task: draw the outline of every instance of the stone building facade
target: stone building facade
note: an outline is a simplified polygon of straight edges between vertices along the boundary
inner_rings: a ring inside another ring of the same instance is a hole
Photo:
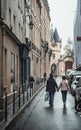
[[[0,110],[0,115],[5,112],[4,111],[4,100],[5,92],[7,92],[8,96],[8,102],[11,103],[12,101],[12,97],[13,91],[14,89],[17,96],[19,89],[20,88],[21,88],[21,92],[23,92],[23,89],[27,81],[28,82],[29,81],[29,77],[30,75],[34,76],[35,80],[36,81],[43,77],[43,73],[45,72],[49,73],[49,69],[48,71],[49,65],[49,53],[50,33],[50,20],[49,9],[47,0],[17,0],[19,1],[13,0],[0,0],[0,62]],[[4,115],[4,114],[0,117],[1,121]]]
[[[59,75],[59,71],[60,67],[59,64],[59,60],[61,57],[61,46],[60,42],[56,42],[56,43],[53,48],[53,45],[52,47],[52,51],[51,64],[51,71],[53,67],[54,69],[54,75],[57,76]]]
[[[14,89],[16,94],[17,94],[19,86],[20,86],[20,76],[21,72],[20,65],[21,67],[20,61],[21,58],[20,53],[20,49],[19,49],[21,44],[24,43],[25,43],[24,30],[25,30],[24,25],[23,19],[24,11],[24,1],[20,2],[20,1],[7,0],[9,1],[1,0],[0,3],[1,8],[0,9],[0,50],[1,48],[0,55],[0,77],[0,110],[1,110],[0,112],[3,112],[4,108],[4,96],[6,91],[8,95],[9,102],[12,102],[12,97],[13,91]],[[25,46],[26,51],[27,51],[27,47]],[[23,59],[24,61],[24,58]],[[26,61],[26,58],[25,59]]]
[[[48,69],[49,67],[49,61],[48,59],[49,53],[48,53],[50,41],[50,19],[49,8],[47,0],[33,0],[33,1],[31,0],[26,1],[28,2],[29,12],[28,10],[29,20],[30,22],[30,16],[31,16],[33,24],[33,28],[31,30],[29,27],[29,38],[27,37],[31,43],[31,50],[29,54],[29,58],[31,62],[30,65],[30,73],[33,77],[34,75],[35,80],[40,80],[38,79],[43,78],[44,71],[45,72],[49,73]]]
[[[50,64],[49,57],[50,43],[50,22],[51,18],[50,20],[49,8],[47,0],[42,0],[42,4],[41,17],[41,77],[43,77],[43,74],[46,73],[48,75],[50,72]]]
[[[51,32],[50,30],[51,38],[51,44],[50,48],[52,49],[51,64],[51,72],[52,72],[54,76],[57,76],[61,74],[59,73],[60,71],[60,67],[59,62],[60,64],[59,60],[61,59],[61,41],[57,30],[56,27],[54,31],[52,24],[51,26]]]
[[[61,76],[65,75],[65,63],[63,57],[59,59],[58,62],[58,75]]]
[[[81,0],[77,0],[77,4],[76,13],[74,25],[74,47],[73,45],[74,49],[74,68],[80,70],[81,70],[81,55],[80,57],[81,53]]]

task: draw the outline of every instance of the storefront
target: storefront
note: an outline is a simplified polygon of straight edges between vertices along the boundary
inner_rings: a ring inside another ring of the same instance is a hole
[[[28,81],[30,73],[30,59],[28,55],[29,55],[29,49],[26,44],[22,43],[24,44],[20,44],[19,46],[20,60],[20,85],[22,88],[23,90],[23,88],[26,83],[26,81]]]

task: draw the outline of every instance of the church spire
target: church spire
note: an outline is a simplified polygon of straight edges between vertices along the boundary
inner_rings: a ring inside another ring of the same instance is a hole
[[[57,30],[56,27],[53,35],[55,42],[55,43],[60,41],[59,35]]]
[[[51,28],[50,32],[51,38],[51,44],[54,46],[56,43],[57,42],[61,43],[61,40],[58,33],[57,29],[55,27],[55,30],[53,30],[53,24],[51,24]]]

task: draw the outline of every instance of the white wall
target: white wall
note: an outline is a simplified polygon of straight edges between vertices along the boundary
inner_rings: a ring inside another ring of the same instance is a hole
[[[81,2],[80,4],[81,0],[78,0],[77,3],[76,17],[74,25],[74,59],[75,57],[74,61],[74,65],[75,65],[79,66],[77,65],[81,64],[81,41],[77,41],[77,36],[80,36],[81,38],[81,14],[80,9],[81,11],[80,7],[81,9]]]

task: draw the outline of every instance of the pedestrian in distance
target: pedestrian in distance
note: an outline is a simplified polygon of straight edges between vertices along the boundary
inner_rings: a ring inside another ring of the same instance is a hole
[[[44,83],[45,83],[47,76],[46,71],[43,76],[44,78]]]
[[[67,94],[68,91],[70,91],[68,83],[68,81],[67,81],[65,76],[62,76],[62,80],[59,85],[59,89],[61,89],[62,98],[63,104],[64,109],[66,106]]]
[[[29,77],[30,87],[33,88],[33,82],[35,81],[33,76],[31,76]]]
[[[50,107],[53,107],[54,100],[54,96],[57,89],[58,92],[58,86],[55,80],[56,79],[54,79],[52,74],[51,73],[47,81],[46,88],[46,92],[49,92],[49,101]]]

